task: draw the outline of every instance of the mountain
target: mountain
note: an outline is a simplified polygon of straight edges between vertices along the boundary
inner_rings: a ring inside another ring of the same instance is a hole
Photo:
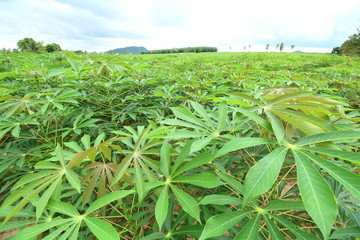
[[[127,54],[141,54],[141,52],[147,51],[147,49],[143,47],[142,47],[130,46],[132,47],[119,48],[115,48],[117,49],[110,50],[104,53],[110,53]]]

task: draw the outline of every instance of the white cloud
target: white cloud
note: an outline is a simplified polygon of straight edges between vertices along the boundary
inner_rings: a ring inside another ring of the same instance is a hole
[[[202,0],[80,0],[75,1],[71,0],[0,0],[0,47],[15,48],[17,41],[25,37],[32,37],[36,40],[42,40],[46,43],[57,42],[64,48],[72,50],[81,49],[93,51],[104,51],[115,48],[138,45],[151,49],[193,46],[199,45],[216,46],[220,49],[228,49],[231,45],[233,50],[245,45],[264,46],[268,43],[274,46],[278,43],[283,42],[288,45],[294,44],[299,47],[320,47],[329,48],[340,45],[350,35],[356,32],[356,27],[360,27],[360,0],[344,0],[340,2],[333,0],[275,0],[271,1],[265,0],[242,1],[236,0],[208,1]]]

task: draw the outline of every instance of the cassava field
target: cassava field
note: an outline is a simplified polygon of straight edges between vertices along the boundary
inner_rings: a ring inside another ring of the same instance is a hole
[[[18,233],[9,239],[98,239],[102,240],[123,239],[202,239],[263,239],[357,239],[360,235],[360,178],[359,174],[360,152],[359,108],[360,102],[360,59],[327,54],[279,53],[217,53],[146,55],[132,55],[76,54],[69,52],[39,54],[19,53],[1,54],[0,63],[0,214],[2,235],[13,229]]]

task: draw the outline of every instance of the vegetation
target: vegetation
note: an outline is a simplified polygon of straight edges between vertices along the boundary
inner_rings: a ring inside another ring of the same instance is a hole
[[[185,48],[181,48],[167,49],[157,50],[145,51],[141,53],[144,54],[158,54],[175,53],[188,53],[193,52],[197,53],[204,52],[217,52],[217,48],[215,47],[189,47]]]
[[[149,51],[146,48],[142,47],[127,47],[123,48],[118,48],[111,50],[110,50],[105,53],[110,53],[127,54],[141,54],[142,52]]]
[[[18,48],[22,51],[32,52],[39,53],[40,53],[43,47],[43,42],[39,41],[40,42],[36,42],[34,39],[30,38],[25,38],[23,39],[18,41],[17,44]]]
[[[49,53],[52,52],[61,51],[61,49],[60,45],[59,45],[55,43],[51,43],[53,44],[48,44],[45,46],[45,50]]]
[[[63,51],[50,54],[34,54],[25,52],[2,54],[0,60],[0,179],[1,183],[0,202],[1,232],[17,228],[21,231],[9,239],[179,239],[355,239],[360,236],[359,225],[359,202],[360,190],[359,161],[360,137],[359,124],[360,58],[320,54],[263,53],[228,53],[141,55],[78,54]]]
[[[360,56],[360,29],[358,29],[358,33],[351,36],[350,36],[348,40],[343,43],[340,48],[340,51],[342,55],[349,55],[347,56],[355,55]]]

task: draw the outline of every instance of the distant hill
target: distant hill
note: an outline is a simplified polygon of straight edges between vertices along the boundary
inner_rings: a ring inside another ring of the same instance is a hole
[[[117,49],[110,50],[104,53],[110,53],[127,54],[141,54],[141,52],[148,51],[146,48],[142,47],[130,46],[132,47],[119,48],[115,48]]]

